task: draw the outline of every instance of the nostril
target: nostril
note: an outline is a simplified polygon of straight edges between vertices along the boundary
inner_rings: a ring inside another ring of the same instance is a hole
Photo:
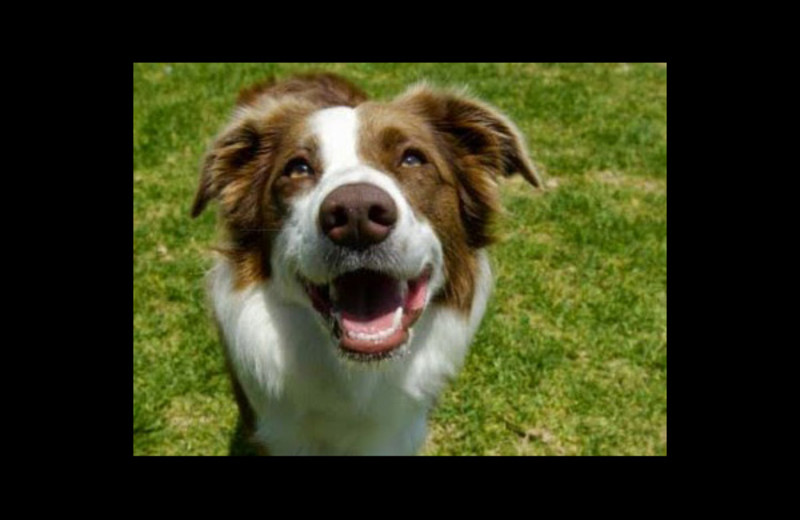
[[[321,214],[321,227],[326,234],[334,229],[348,225],[348,213],[346,208],[340,205],[335,206],[326,208]]]
[[[393,206],[390,206],[382,204],[373,204],[368,211],[368,219],[372,222],[388,227],[390,227],[394,225],[396,221],[396,211]]]
[[[348,213],[347,209],[342,206],[337,206],[332,212],[331,219],[333,227],[339,227],[347,225],[349,220]]]

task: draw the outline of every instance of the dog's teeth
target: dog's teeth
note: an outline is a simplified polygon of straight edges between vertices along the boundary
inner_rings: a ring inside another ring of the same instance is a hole
[[[396,309],[394,316],[392,328],[394,332],[395,331],[400,327],[402,321],[403,313],[403,307],[401,306]]]
[[[368,332],[352,332],[348,331],[347,335],[352,338],[366,341],[379,342],[397,332],[401,326],[403,314],[403,307],[398,307],[395,312],[393,318],[393,323],[390,328],[380,331],[370,333]]]

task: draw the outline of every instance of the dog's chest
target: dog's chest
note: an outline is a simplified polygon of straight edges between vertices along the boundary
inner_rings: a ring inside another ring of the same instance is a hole
[[[423,403],[412,399],[385,377],[377,377],[373,374],[363,374],[366,377],[335,381],[329,375],[318,375],[309,379],[287,380],[284,395],[267,403],[259,423],[258,434],[271,448],[274,454],[336,455],[341,454],[413,454],[424,439],[426,407]],[[297,372],[298,377],[309,376],[309,373]]]

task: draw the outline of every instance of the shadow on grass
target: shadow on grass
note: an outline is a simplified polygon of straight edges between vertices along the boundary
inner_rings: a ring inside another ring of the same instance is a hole
[[[248,440],[248,436],[242,419],[240,416],[237,420],[237,424],[229,444],[229,456],[258,456],[259,453],[255,446]]]

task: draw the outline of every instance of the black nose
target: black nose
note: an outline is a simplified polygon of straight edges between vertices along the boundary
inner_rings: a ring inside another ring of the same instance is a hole
[[[379,243],[387,238],[397,220],[397,209],[391,197],[383,190],[374,185],[366,183],[357,183],[340,186],[327,195],[322,203],[319,214],[319,222],[323,233],[339,246],[360,250]]]

